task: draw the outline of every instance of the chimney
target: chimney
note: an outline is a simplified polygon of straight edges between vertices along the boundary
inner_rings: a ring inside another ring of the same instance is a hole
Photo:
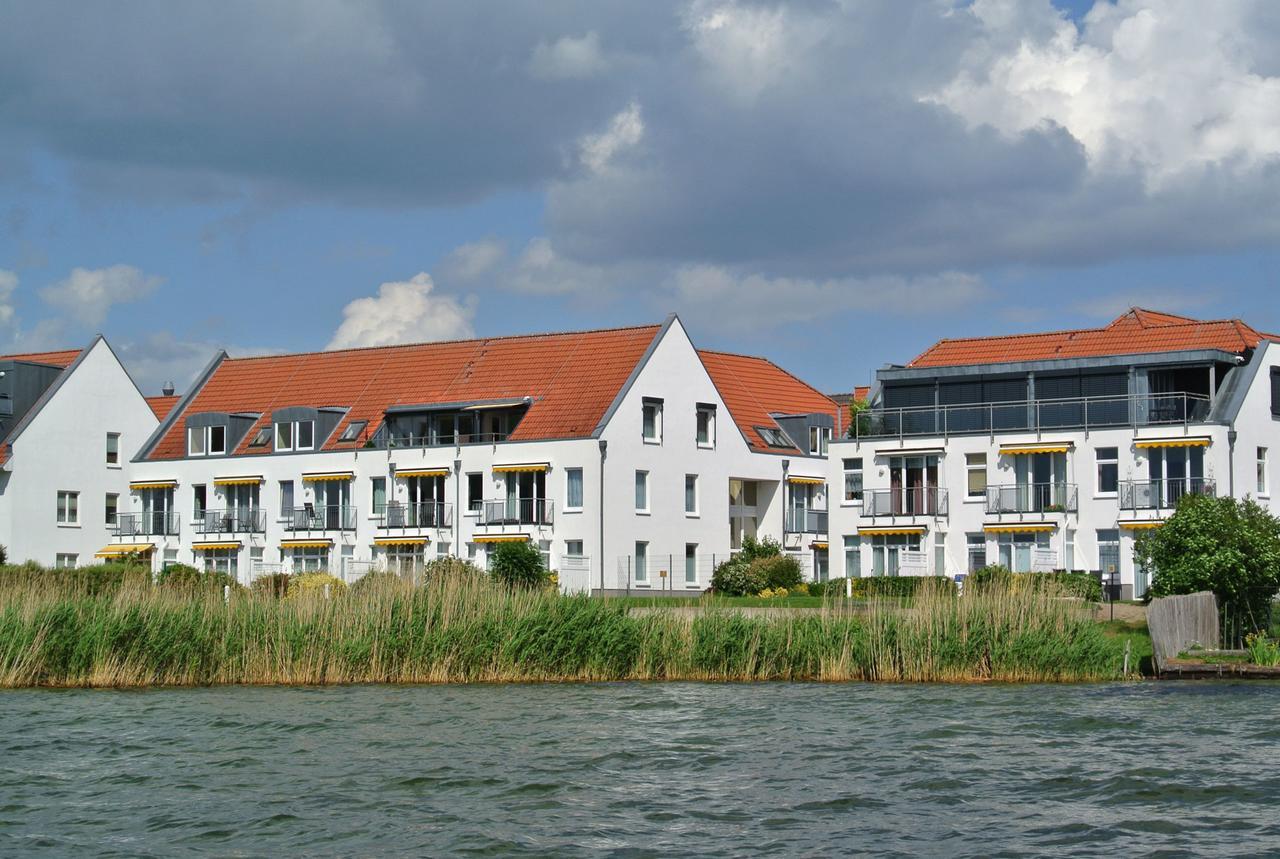
[[[165,382],[162,388],[162,395],[167,397],[175,395],[175,387],[173,382]]]

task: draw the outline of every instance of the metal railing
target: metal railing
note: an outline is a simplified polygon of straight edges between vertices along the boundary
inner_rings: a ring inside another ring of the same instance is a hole
[[[404,449],[453,446],[469,444],[496,443],[506,441],[510,434],[509,432],[497,433],[476,433],[459,433],[452,435],[439,434],[420,436],[409,434],[397,434],[380,437],[375,436],[369,443],[370,447],[381,449]]]
[[[988,486],[986,500],[986,512],[995,514],[1006,513],[1032,513],[1075,512],[1078,508],[1078,493],[1076,484],[1060,483],[1035,483]]]
[[[948,516],[948,490],[940,487],[910,487],[894,489],[863,489],[863,516],[873,517],[892,516]]]
[[[149,536],[157,535],[168,536],[179,535],[180,517],[175,511],[154,511],[139,513],[118,513],[112,535],[118,537]]]
[[[283,511],[283,525],[285,531],[344,531],[355,530],[357,521],[356,508],[350,505],[306,505]]]
[[[1036,431],[1081,428],[1087,430],[1104,427],[1190,424],[1207,419],[1210,406],[1209,397],[1186,393],[1129,395],[1060,399],[874,409],[859,414],[850,427],[852,438],[899,437],[1006,431]]]
[[[552,525],[553,501],[543,498],[521,497],[501,500],[485,500],[481,504],[479,524],[483,526],[514,525]]]
[[[453,522],[452,514],[453,504],[444,502],[388,502],[382,512],[377,515],[377,527],[381,529],[446,528],[451,527]]]
[[[197,534],[265,533],[267,517],[266,511],[260,508],[244,508],[242,509],[206,510],[194,519],[193,528]]]
[[[828,534],[828,510],[787,508],[785,518],[785,531],[789,533],[812,534]]]
[[[1162,480],[1140,481],[1127,480],[1120,482],[1119,507],[1136,510],[1173,509],[1185,494],[1202,494],[1212,496],[1216,494],[1216,484],[1212,478],[1167,478]]]

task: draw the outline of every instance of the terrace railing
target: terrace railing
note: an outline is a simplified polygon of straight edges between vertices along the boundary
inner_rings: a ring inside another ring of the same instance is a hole
[[[1075,512],[1078,508],[1077,485],[1065,483],[1035,483],[988,486],[986,501],[986,512],[994,514],[1011,513],[1030,513]]]
[[[1165,478],[1167,479],[1144,481],[1122,481],[1120,485],[1120,508],[1139,510],[1172,509],[1185,494],[1202,494],[1212,496],[1216,494],[1216,482],[1210,478]]]
[[[453,504],[444,502],[388,502],[381,514],[377,515],[377,528],[384,529],[447,528],[453,525]]]
[[[355,530],[357,521],[356,508],[350,505],[305,505],[284,511],[284,530],[293,532],[306,531],[348,531]]]
[[[456,446],[464,444],[475,444],[494,443],[506,441],[510,432],[494,433],[463,433],[454,434],[417,435],[409,434],[397,434],[372,438],[368,446],[381,449],[392,448],[396,449]]]
[[[483,526],[524,525],[551,525],[553,521],[553,501],[543,498],[522,497],[498,500],[486,500],[482,501],[479,524]]]
[[[828,523],[829,517],[828,510],[788,508],[786,512],[784,525],[787,533],[814,534],[828,534]]]
[[[940,487],[909,487],[895,489],[867,489],[863,491],[863,516],[874,517],[905,516],[948,516],[948,490]]]
[[[178,513],[171,511],[153,511],[138,513],[118,513],[112,535],[116,537],[159,536],[175,536],[179,534],[180,522]]]
[[[202,515],[198,515],[192,525],[197,534],[226,534],[243,533],[256,534],[265,533],[267,520],[266,511],[260,508],[245,508],[241,509],[205,510]]]

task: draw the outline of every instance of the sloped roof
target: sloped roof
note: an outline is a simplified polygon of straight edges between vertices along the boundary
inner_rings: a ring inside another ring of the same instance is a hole
[[[345,408],[349,410],[321,449],[351,449],[363,442],[337,442],[348,423],[363,420],[376,427],[390,406],[532,398],[532,404],[510,438],[513,442],[590,436],[663,326],[649,326],[550,334],[540,334],[223,360],[183,409],[183,414],[218,412],[259,414],[257,422],[246,434],[236,453],[243,453],[258,428],[269,425],[273,411],[292,406]],[[177,416],[147,455],[148,459],[171,459],[185,456],[181,415]]]
[[[73,363],[83,350],[78,349],[60,350],[44,352],[11,354],[0,356],[0,361],[10,361],[36,363],[59,367],[65,369]]]
[[[756,430],[757,426],[772,427],[776,425],[772,415],[824,413],[839,419],[840,407],[830,398],[764,358],[706,350],[698,350],[702,361],[736,424],[753,450],[798,452],[793,447],[781,448],[768,446]]]
[[[151,408],[157,419],[163,421],[182,397],[175,395],[167,396],[154,396],[145,398],[148,404]]]
[[[1261,340],[1270,339],[1238,319],[1203,321],[1133,307],[1107,325],[1099,328],[1065,330],[1052,332],[941,340],[909,363],[909,368],[935,367],[1153,353],[1203,349],[1216,349],[1236,354],[1255,348]]]

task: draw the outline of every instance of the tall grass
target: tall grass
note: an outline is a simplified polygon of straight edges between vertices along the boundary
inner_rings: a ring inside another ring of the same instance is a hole
[[[548,681],[677,680],[1079,681],[1118,677],[1123,647],[1090,620],[1080,604],[1052,592],[992,589],[960,598],[949,592],[924,591],[909,605],[876,602],[858,612],[830,602],[823,609],[780,616],[750,617],[726,607],[631,610],[625,603],[537,591],[506,591],[483,579],[463,577],[437,581],[418,588],[388,582],[328,599],[316,593],[285,599],[253,593],[182,592],[128,580],[112,593],[90,593],[60,584],[0,588],[0,687]]]

